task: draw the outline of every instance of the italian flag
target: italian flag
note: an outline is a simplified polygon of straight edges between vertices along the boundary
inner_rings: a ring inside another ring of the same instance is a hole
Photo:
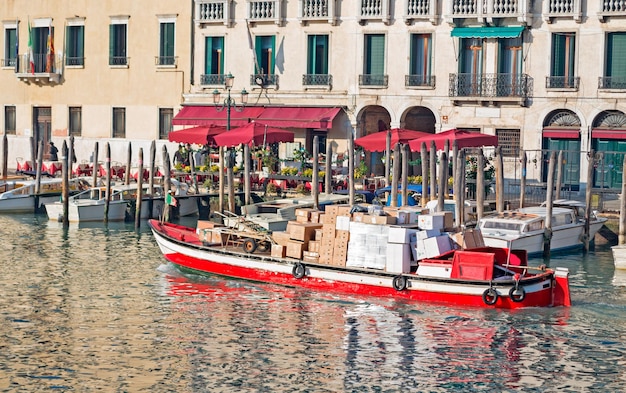
[[[29,30],[28,47],[29,66],[29,70],[33,75],[35,72],[35,66],[33,50],[33,45],[32,32],[30,22],[29,23],[29,27],[28,32]]]
[[[165,201],[167,205],[176,206],[177,206],[177,201],[174,196],[170,193],[168,193],[168,194]]]

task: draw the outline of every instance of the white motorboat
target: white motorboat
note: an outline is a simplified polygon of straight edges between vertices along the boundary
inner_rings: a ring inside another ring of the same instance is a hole
[[[0,185],[0,213],[33,213],[39,210],[46,204],[59,200],[62,193],[62,178],[52,178],[50,179],[41,179],[40,182],[39,194],[35,195],[36,185],[36,180],[22,179],[7,181]],[[75,193],[88,187],[88,183],[84,180],[80,178],[74,178],[69,180],[69,190],[70,194]]]
[[[94,187],[70,197],[68,201],[68,220],[72,222],[104,221],[106,201],[106,187]],[[128,204],[128,200],[124,199],[121,191],[112,191],[110,197],[107,217],[108,221],[121,221],[125,220]],[[56,202],[45,204],[47,215],[50,220],[63,221],[63,202],[57,200]]]
[[[526,250],[530,256],[537,256],[543,254],[544,244],[544,237],[546,233],[545,222],[547,209],[544,205],[536,207],[530,207],[488,215],[479,221],[478,226],[482,233],[485,245],[493,247],[508,247],[512,249],[521,249]],[[553,207],[551,224],[552,228],[552,235],[549,249],[553,252],[565,251],[578,248],[583,245],[585,220],[579,216],[579,212],[576,208],[559,206]],[[608,219],[601,218],[593,214],[588,236],[592,239]]]
[[[615,267],[617,269],[626,269],[626,245],[616,245],[611,248]]]

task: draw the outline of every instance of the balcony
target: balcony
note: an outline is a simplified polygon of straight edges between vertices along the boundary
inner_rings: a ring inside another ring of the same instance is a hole
[[[225,74],[203,74],[201,75],[200,76],[200,82],[201,86],[224,86],[225,84]]]
[[[626,90],[626,77],[622,76],[613,77],[608,76],[608,77],[599,77],[598,89],[611,89]]]
[[[332,75],[328,74],[304,74],[302,81],[303,86],[316,87],[321,87],[330,88],[332,85]]]
[[[283,20],[282,11],[282,0],[260,1],[250,0],[246,3],[248,7],[247,12],[247,19],[251,22],[272,22],[279,26],[282,25]]]
[[[390,23],[390,13],[389,0],[358,0],[358,6],[357,17],[360,24],[364,24],[370,21],[381,21],[387,25]]]
[[[84,67],[85,62],[85,58],[83,57],[72,57],[66,56],[65,59],[65,65],[69,67],[78,67],[76,68]]]
[[[429,20],[434,26],[436,23],[438,18],[437,11],[437,0],[406,0],[406,6],[404,20],[407,25],[410,25],[413,21],[418,20]]]
[[[359,75],[359,87],[388,87],[388,75],[367,74]]]
[[[435,76],[431,75],[415,74],[413,75],[405,75],[405,87],[421,87],[435,89]]]
[[[232,26],[231,12],[232,4],[232,0],[195,0],[195,23],[203,25],[204,24],[222,24],[228,27]]]
[[[514,18],[519,22],[528,25],[531,23],[532,14],[531,11],[530,0],[451,0],[448,4],[447,14],[445,18],[448,23],[454,24],[454,19],[463,18],[472,20],[469,22],[488,23],[493,23],[494,19],[499,18]]]
[[[19,56],[19,61],[18,68],[16,75],[19,79],[28,83],[34,82],[37,83],[59,83],[60,81],[63,69],[63,56],[59,54],[55,55],[41,54],[34,54],[32,65],[29,60],[29,56],[25,54]]]
[[[302,24],[312,21],[327,21],[330,25],[335,25],[337,21],[336,10],[336,0],[300,0],[300,9],[299,18]]]
[[[463,101],[472,101],[493,103],[498,102],[515,102],[523,106],[531,95],[532,89],[532,79],[526,74],[510,74],[506,73],[488,74],[475,74],[462,73],[458,74],[450,74],[449,83],[449,96],[453,98],[457,103]]]
[[[601,11],[598,12],[598,17],[601,22],[605,22],[607,17],[626,17],[626,0],[606,0],[601,3]]]
[[[544,21],[551,24],[556,18],[565,19],[572,19],[578,23],[582,23],[582,0],[546,0],[543,4],[543,8],[542,13]]]
[[[124,56],[110,56],[109,59],[109,66],[116,68],[127,68],[129,65],[129,59],[131,58]]]
[[[15,68],[16,63],[16,59],[14,58],[12,59],[1,59],[0,62],[0,67],[4,68],[8,68],[10,67]]]
[[[547,76],[546,79],[546,88],[549,89],[567,90],[571,90],[575,91],[579,89],[580,77],[570,76]]]
[[[279,76],[275,74],[252,74],[250,80],[250,84],[254,86],[258,86],[264,88],[270,86],[274,86],[278,88]]]
[[[157,67],[166,68],[176,68],[177,66],[177,56],[156,56],[155,59],[155,64]]]

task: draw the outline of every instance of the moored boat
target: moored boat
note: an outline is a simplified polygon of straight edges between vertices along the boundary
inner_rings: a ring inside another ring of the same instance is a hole
[[[618,245],[611,247],[614,263],[616,269],[626,269],[626,245],[621,244],[623,245]]]
[[[488,215],[482,218],[478,224],[484,239],[485,245],[495,247],[506,247],[526,250],[530,256],[537,256],[543,253],[546,230],[545,221],[547,214],[547,207],[543,206],[530,207]],[[583,244],[585,220],[581,218],[577,209],[560,205],[552,207],[552,236],[550,242],[550,252],[557,252],[569,251],[581,248]],[[608,219],[593,214],[590,224],[589,235],[591,240]]]
[[[62,179],[58,178],[40,179],[39,194],[35,194],[36,186],[36,180],[24,179],[13,180],[4,182],[0,187],[0,213],[33,213],[41,209],[45,204],[54,202],[59,199],[62,192]],[[84,180],[80,178],[72,178],[69,182],[69,189],[70,195],[75,193],[88,187],[88,183]]]
[[[92,187],[73,196],[68,199],[68,221],[75,222],[104,221],[106,202],[106,187]],[[124,199],[121,191],[111,192],[108,209],[107,221],[121,221],[125,220],[128,203],[128,201]],[[58,200],[52,203],[45,204],[47,215],[50,220],[58,221],[62,221],[64,216],[64,203]]]
[[[384,256],[378,257],[381,266],[374,268],[358,267],[346,260],[349,249],[349,231],[334,230],[335,224],[326,224],[336,243],[344,242],[346,249],[336,245],[330,249],[334,257],[323,261],[306,253],[301,257],[293,257],[273,251],[284,246],[267,242],[260,247],[254,246],[254,241],[243,232],[239,234],[231,230],[192,228],[150,219],[149,225],[165,258],[182,270],[289,286],[297,286],[317,290],[429,302],[438,302],[456,305],[512,309],[526,307],[570,306],[570,299],[567,269],[557,268],[533,267],[527,266],[527,254],[523,251],[510,251],[505,248],[481,247],[470,249],[453,249],[436,256],[424,258],[409,264],[408,243],[391,243]],[[312,228],[321,229],[313,225],[298,227],[299,234]],[[383,235],[366,235],[373,237],[381,239]],[[394,235],[384,235],[396,237],[397,230],[393,230]],[[353,243],[351,247],[364,247]]]

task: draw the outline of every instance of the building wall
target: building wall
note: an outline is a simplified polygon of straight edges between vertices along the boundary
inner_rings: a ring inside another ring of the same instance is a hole
[[[175,113],[179,110],[183,93],[189,90],[191,4],[172,0],[154,2],[138,1],[125,2],[76,0],[68,1],[14,0],[0,2],[0,14],[4,23],[19,20],[19,54],[28,54],[28,25],[42,18],[51,18],[54,34],[54,46],[57,57],[65,53],[65,27],[70,19],[84,18],[84,67],[64,67],[58,71],[60,78],[58,84],[33,75],[20,79],[11,67],[0,68],[0,85],[3,91],[0,100],[3,109],[0,114],[1,124],[4,130],[4,105],[16,105],[16,135],[9,136],[9,166],[14,163],[16,157],[30,158],[29,136],[33,134],[33,107],[50,106],[52,110],[52,138],[60,149],[62,140],[68,140],[68,106],[82,107],[82,135],[75,138],[76,151],[79,161],[89,159],[95,140],[100,143],[100,160],[104,154],[104,143],[110,142],[113,160],[126,161],[128,142],[133,142],[134,161],[139,147],[148,148],[150,141],[159,139],[158,108],[173,108]],[[128,16],[127,55],[129,59],[127,67],[109,67],[109,25],[113,16]],[[156,67],[155,59],[159,54],[159,16],[172,16],[175,21],[175,43],[176,67]],[[112,107],[126,108],[126,139],[112,138]],[[4,53],[4,30],[0,40]]]

